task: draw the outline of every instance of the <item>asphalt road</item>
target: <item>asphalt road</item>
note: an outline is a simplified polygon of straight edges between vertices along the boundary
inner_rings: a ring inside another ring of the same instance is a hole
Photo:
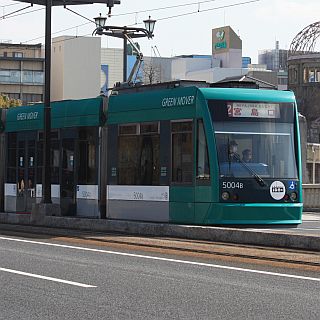
[[[21,319],[136,319],[294,319],[320,319],[320,273],[306,268],[277,268],[265,265],[254,265],[210,259],[202,259],[196,256],[190,257],[167,255],[154,252],[123,250],[90,244],[85,242],[75,244],[64,239],[21,237],[0,234],[0,320]]]

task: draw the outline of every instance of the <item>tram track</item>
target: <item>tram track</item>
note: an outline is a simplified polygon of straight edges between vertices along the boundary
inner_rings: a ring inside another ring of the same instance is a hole
[[[165,254],[173,254],[181,256],[194,257],[208,259],[228,260],[229,261],[240,260],[245,263],[266,264],[276,266],[284,266],[292,268],[303,268],[312,271],[320,271],[320,254],[315,252],[282,248],[272,248],[266,247],[204,241],[194,241],[172,238],[144,237],[133,235],[114,233],[102,233],[96,232],[49,228],[25,226],[13,225],[0,225],[0,232],[2,235],[27,237],[40,240],[66,241],[70,243],[100,246],[106,246],[123,250],[134,250]]]

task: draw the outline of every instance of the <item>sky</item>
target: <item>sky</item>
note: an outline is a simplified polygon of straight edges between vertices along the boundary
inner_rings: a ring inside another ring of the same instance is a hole
[[[186,54],[211,54],[211,29],[228,25],[242,38],[242,56],[251,56],[253,63],[258,63],[258,50],[275,48],[275,40],[279,41],[281,49],[289,49],[291,41],[302,29],[315,22],[319,21],[320,0],[197,0],[163,0],[159,1],[151,0],[121,0],[121,4],[115,6],[112,10],[112,16],[107,20],[107,24],[119,26],[134,26],[143,27],[143,21],[150,16],[157,21],[155,27],[153,40],[143,38],[138,41],[145,56],[155,55],[151,47],[156,47],[162,57],[168,57]],[[34,6],[19,13],[37,10],[26,14],[3,18],[2,17],[11,12],[27,6],[28,4],[10,0],[0,0],[0,41],[10,40],[14,43],[44,43],[45,21],[45,10],[40,6]],[[54,7],[52,13],[52,37],[65,35],[78,36],[90,36],[95,28],[93,23],[61,7]],[[95,4],[91,5],[73,6],[68,7],[91,20],[100,14],[107,16],[107,9],[105,5]],[[121,48],[123,44],[122,40],[105,36],[101,36],[102,47]]]

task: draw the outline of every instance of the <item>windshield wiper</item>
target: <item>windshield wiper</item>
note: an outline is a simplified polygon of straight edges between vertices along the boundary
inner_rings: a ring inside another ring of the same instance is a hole
[[[251,168],[243,161],[237,153],[233,153],[233,155],[242,165],[244,167],[250,172],[260,186],[267,186],[267,185],[263,179]]]
[[[238,161],[237,162],[241,163],[243,167],[249,171],[250,173],[255,179],[260,186],[267,186],[267,185],[263,179],[252,169],[246,164],[234,150],[231,151],[231,146],[236,145],[238,144],[234,141],[231,141],[231,143],[228,136],[228,146],[227,144],[228,150],[227,148],[228,156],[228,162],[229,172],[229,176],[231,176],[231,168],[232,158],[234,158]]]

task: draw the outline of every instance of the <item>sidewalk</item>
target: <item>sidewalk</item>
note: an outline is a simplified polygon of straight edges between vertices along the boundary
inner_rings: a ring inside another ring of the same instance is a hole
[[[0,224],[5,224],[37,226],[53,228],[76,230],[107,233],[116,233],[124,235],[128,234],[132,235],[183,239],[196,240],[262,246],[280,248],[299,249],[320,252],[320,214],[316,213],[305,213],[304,218],[304,223],[313,225],[316,224],[316,228],[310,227],[311,233],[306,233],[306,228],[287,228],[284,226],[280,226],[272,228],[264,226],[261,228],[251,226],[249,227],[221,227],[181,225],[127,221],[113,220],[89,219],[73,217],[58,217],[48,216],[44,217],[42,221],[32,222],[30,215],[21,214],[0,213]]]

